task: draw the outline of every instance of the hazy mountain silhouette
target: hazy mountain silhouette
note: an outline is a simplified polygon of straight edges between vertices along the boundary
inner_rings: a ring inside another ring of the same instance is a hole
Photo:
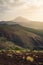
[[[43,22],[35,21],[27,20],[26,18],[19,16],[20,17],[16,17],[13,21],[17,22],[18,23],[21,25],[32,28],[37,29],[42,29],[43,31]]]

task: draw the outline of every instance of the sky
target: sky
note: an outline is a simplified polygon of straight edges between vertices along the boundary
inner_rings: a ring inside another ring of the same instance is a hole
[[[19,16],[21,16],[27,18],[28,20],[37,21],[43,22],[43,0],[0,0],[0,20],[12,20]]]

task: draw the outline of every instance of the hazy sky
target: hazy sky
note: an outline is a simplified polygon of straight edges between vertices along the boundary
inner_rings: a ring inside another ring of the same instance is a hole
[[[11,20],[19,16],[22,16],[30,20],[41,21],[43,21],[43,0],[0,0],[0,20]]]

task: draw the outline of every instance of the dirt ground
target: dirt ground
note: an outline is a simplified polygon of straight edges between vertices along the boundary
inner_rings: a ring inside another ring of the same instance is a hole
[[[34,53],[30,52],[26,53],[19,53],[7,52],[0,52],[0,65],[43,65],[43,53]]]

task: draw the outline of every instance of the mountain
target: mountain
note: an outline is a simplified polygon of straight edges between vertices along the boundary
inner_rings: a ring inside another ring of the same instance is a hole
[[[39,29],[43,30],[43,22],[35,21],[27,20],[26,18],[19,16],[20,17],[16,17],[13,21],[14,21],[18,23],[23,26],[30,27],[30,28]]]
[[[8,47],[6,42],[4,43],[2,43],[0,41],[0,47],[3,47],[3,44],[4,44],[6,48],[6,45],[8,48],[9,46],[10,41],[11,43],[12,44],[13,44],[13,47],[14,45],[18,46],[19,49],[19,47],[22,48],[28,49],[27,48],[32,50],[35,49],[43,49],[43,35],[42,37],[43,33],[42,35],[39,33],[37,32],[39,31],[31,28],[24,27],[18,24],[14,24],[10,25],[6,23],[7,24],[0,24],[0,40],[2,36],[3,37],[6,38],[9,43],[8,43]],[[2,40],[1,40],[2,42],[4,41]],[[14,49],[14,47],[12,48]],[[12,45],[11,45],[11,46],[12,46]]]
[[[16,22],[27,22],[25,21],[29,22],[29,20],[28,20],[23,17],[19,16],[20,17],[17,17],[13,20]]]

